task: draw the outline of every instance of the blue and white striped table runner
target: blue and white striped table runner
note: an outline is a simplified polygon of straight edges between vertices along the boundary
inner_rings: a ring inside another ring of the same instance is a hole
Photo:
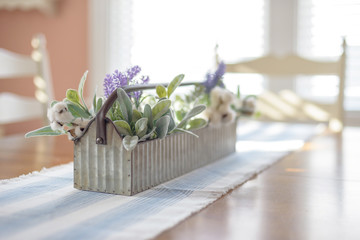
[[[320,131],[318,126],[303,124],[262,123],[250,121],[239,123],[238,131],[237,152],[215,163],[202,168],[149,190],[131,197],[84,191],[73,189],[73,167],[72,163],[48,169],[17,178],[0,182],[0,239],[147,239],[155,236],[208,205],[230,190],[243,183],[275,162],[291,151],[298,149],[303,145],[304,141]]]

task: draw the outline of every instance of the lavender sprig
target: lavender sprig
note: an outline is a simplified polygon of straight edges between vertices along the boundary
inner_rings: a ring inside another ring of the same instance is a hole
[[[122,87],[127,85],[142,84],[148,84],[149,80],[149,76],[142,76],[140,80],[136,79],[135,78],[141,70],[142,69],[138,66],[134,66],[134,67],[128,69],[124,72],[121,72],[117,70],[115,70],[113,74],[107,74],[104,80],[104,92],[105,98],[108,98],[112,92],[116,90],[117,88]],[[136,92],[128,93],[129,97],[133,97],[137,102],[142,95],[142,91],[138,91]]]
[[[205,87],[205,89],[206,93],[210,93],[210,92],[215,86],[219,86],[223,88],[225,87],[223,82],[222,80],[225,73],[226,67],[224,63],[225,62],[220,62],[220,63],[217,69],[214,74],[213,74],[209,72],[206,76],[206,80],[202,83]]]

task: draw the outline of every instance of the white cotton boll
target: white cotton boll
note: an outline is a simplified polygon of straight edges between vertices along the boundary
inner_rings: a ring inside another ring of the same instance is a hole
[[[236,116],[235,112],[233,111],[228,111],[226,114],[222,115],[222,120],[220,120],[224,123],[229,123],[234,121]]]
[[[211,106],[215,108],[220,104],[221,100],[222,89],[219,87],[215,87],[215,89],[214,87],[210,93],[210,96]]]
[[[83,120],[82,118],[77,118],[73,120],[72,123],[78,125],[82,124]]]
[[[221,122],[221,114],[219,114],[219,113],[215,111],[213,112],[212,113],[209,120],[209,124],[213,126],[218,126]]]
[[[209,120],[212,114],[213,110],[212,108],[208,107],[204,110],[206,111],[203,111],[203,114],[207,120]]]
[[[233,94],[229,91],[225,89],[224,88],[221,96],[221,100],[225,103],[229,103],[228,104],[233,102],[233,98],[234,98]]]
[[[251,98],[252,99],[246,99],[248,100],[244,101],[243,102],[242,110],[246,113],[250,114],[254,113],[256,106],[256,104],[255,99]]]
[[[74,138],[71,133],[71,132],[68,131],[67,134],[69,140],[73,140]]]
[[[74,118],[70,112],[68,110],[67,105],[63,102],[58,102],[60,103],[56,103],[52,108],[54,112],[54,115],[55,121],[63,123],[70,123],[73,119]]]
[[[80,125],[81,127],[86,128],[90,121],[90,119],[83,119]]]
[[[53,122],[55,120],[54,111],[52,108],[49,108],[47,112],[47,116],[50,122]]]
[[[90,119],[77,118],[73,120],[72,123],[73,125],[77,125],[83,128],[86,128],[88,124],[90,121]]]
[[[55,131],[62,130],[63,128],[63,126],[59,123],[55,121],[52,121],[50,124],[51,129]]]
[[[217,110],[221,115],[225,114],[230,111],[231,111],[231,108],[229,104],[223,104],[219,106]]]
[[[82,135],[84,130],[84,128],[79,126],[76,126],[75,129],[75,133],[76,137],[78,137]]]

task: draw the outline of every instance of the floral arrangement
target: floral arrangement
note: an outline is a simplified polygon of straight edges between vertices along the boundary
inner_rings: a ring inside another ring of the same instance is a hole
[[[126,93],[121,87],[131,85],[148,84],[150,80],[148,76],[137,77],[142,69],[137,65],[122,72],[116,70],[111,74],[107,74],[104,80],[104,97],[97,97],[95,93],[90,109],[86,104],[83,95],[83,91],[87,75],[87,70],[80,81],[78,90],[68,89],[64,101],[53,101],[48,111],[49,125],[27,133],[24,137],[45,136],[54,136],[67,134],[71,141],[81,137],[89,123],[97,114],[110,94],[117,90],[117,99],[108,111],[107,116],[112,121],[123,138],[124,147],[130,152],[139,142],[157,138],[161,139],[170,134],[177,132],[184,132],[197,136],[190,131],[206,126],[208,122],[212,125],[217,125],[234,121],[236,116],[242,114],[251,115],[254,111],[255,106],[253,101],[248,101],[255,98],[248,96],[241,101],[239,90],[237,96],[224,88],[223,77],[225,70],[225,65],[222,61],[214,73],[207,73],[205,81],[196,85],[194,91],[184,96],[176,95],[174,104],[170,97],[181,83],[184,78],[183,74],[176,76],[167,87],[160,85],[156,85],[156,95],[152,107],[148,96],[142,96],[142,91]],[[202,118],[194,118],[199,114],[204,111]]]
[[[163,139],[166,135],[178,132],[184,132],[197,136],[190,131],[206,126],[207,121],[203,119],[194,117],[204,111],[206,106],[202,104],[198,104],[194,106],[184,115],[180,121],[176,121],[170,97],[178,86],[179,86],[184,78],[183,74],[176,76],[170,83],[167,88],[161,85],[156,86],[157,99],[156,103],[152,106],[144,101],[147,96],[143,97],[141,91],[126,93],[121,87],[128,85],[141,84],[148,84],[149,80],[149,76],[142,76],[140,79],[136,78],[141,70],[137,65],[124,72],[115,71],[112,75],[108,74],[104,80],[104,92],[105,96],[98,98],[94,95],[92,106],[88,108],[84,100],[83,94],[83,90],[87,75],[86,71],[79,84],[78,90],[68,89],[66,93],[66,98],[62,101],[53,101],[48,111],[48,117],[50,125],[30,132],[25,135],[26,137],[43,136],[54,136],[67,134],[70,140],[74,140],[82,135],[88,124],[96,115],[105,101],[113,91],[117,91],[117,100],[110,109],[107,115],[113,122],[117,129],[124,139],[123,143],[125,148],[130,151],[136,146],[138,142],[158,138]]]

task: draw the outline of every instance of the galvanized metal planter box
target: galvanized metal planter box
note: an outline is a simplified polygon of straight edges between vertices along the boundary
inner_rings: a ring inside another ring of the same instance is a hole
[[[132,195],[148,189],[162,183],[182,175],[219,159],[230,154],[235,151],[236,135],[236,122],[231,123],[220,127],[208,127],[194,131],[200,138],[197,138],[191,135],[184,133],[179,133],[168,136],[162,140],[157,139],[139,143],[133,151],[126,151],[122,144],[122,140],[111,121],[106,126],[107,145],[96,144],[96,125],[93,121],[83,136],[75,142],[74,157],[74,187],[78,189],[100,192],[127,195]]]
[[[82,136],[74,140],[74,187],[83,190],[126,195],[132,195],[148,189],[162,183],[182,175],[200,167],[213,162],[235,151],[236,135],[236,122],[230,123],[217,128],[213,127],[206,127],[193,132],[200,137],[198,138],[186,133],[178,133],[166,136],[163,140],[156,139],[138,143],[136,147],[131,151],[127,151],[123,146],[123,140],[112,121],[105,116],[117,98],[117,94],[115,90],[108,98],[94,119],[89,123]],[[124,90],[128,92],[155,88],[158,84],[149,84],[140,86],[135,85],[123,87]],[[192,85],[195,83],[185,83],[181,86]]]

